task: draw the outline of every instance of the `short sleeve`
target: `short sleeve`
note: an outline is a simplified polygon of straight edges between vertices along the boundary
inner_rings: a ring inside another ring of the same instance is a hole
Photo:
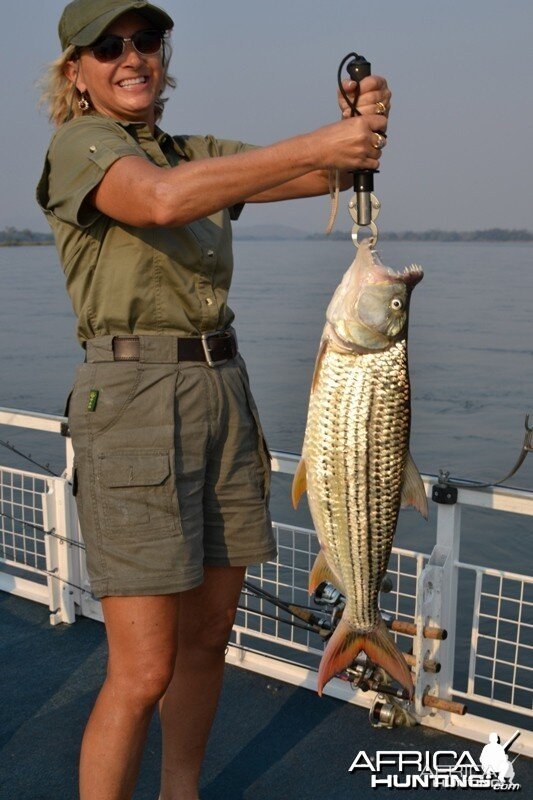
[[[180,137],[180,142],[190,157],[195,158],[201,153],[200,157],[213,157],[228,156],[250,151],[260,149],[259,145],[251,144],[236,140],[223,139],[219,139],[211,135],[201,137],[195,136]],[[228,207],[229,214],[232,221],[236,221],[239,217],[246,203],[242,202]]]
[[[143,151],[118,123],[111,120],[87,117],[77,119],[62,126],[52,140],[46,159],[45,167],[37,189],[37,201],[46,213],[51,213],[65,222],[84,228],[92,224],[101,213],[86,200],[90,193],[99,183],[111,165],[120,158],[128,155],[145,156]]]

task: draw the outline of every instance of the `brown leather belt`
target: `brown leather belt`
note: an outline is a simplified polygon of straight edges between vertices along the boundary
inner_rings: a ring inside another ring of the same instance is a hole
[[[210,366],[221,364],[235,357],[238,351],[236,339],[232,331],[221,331],[212,333],[206,333],[199,337],[176,337],[177,343],[177,355],[178,361],[197,361],[206,363]],[[114,336],[112,343],[114,361],[138,361],[140,357],[140,344],[138,336]]]

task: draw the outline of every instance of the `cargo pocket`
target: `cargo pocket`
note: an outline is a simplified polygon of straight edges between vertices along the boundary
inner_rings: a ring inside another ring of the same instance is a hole
[[[244,365],[244,361],[241,358],[241,368],[240,372],[243,386],[249,410],[254,420],[256,428],[258,448],[261,459],[263,475],[263,498],[268,499],[270,493],[271,479],[271,455],[265,438],[260,420],[259,413],[252,394],[246,369]]]
[[[118,450],[99,453],[96,477],[96,495],[99,501],[102,529],[109,537],[133,537],[141,531],[147,535],[151,532],[165,530],[170,534],[181,535],[181,525],[177,494],[170,458],[170,452],[165,450],[136,449],[134,450]]]

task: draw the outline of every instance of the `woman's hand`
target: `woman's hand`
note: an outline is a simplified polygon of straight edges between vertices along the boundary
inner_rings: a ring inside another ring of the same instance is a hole
[[[360,91],[357,102],[356,107],[362,114],[376,114],[379,110],[383,115],[388,115],[391,107],[391,93],[389,89],[385,78],[375,75],[371,75],[361,80],[360,85]],[[347,118],[351,116],[351,109],[338,88],[337,93],[338,102],[343,118]],[[353,103],[356,93],[355,91],[357,84],[349,79],[345,79],[342,83],[344,89],[349,99]],[[379,103],[383,104],[384,110],[377,104]]]
[[[341,170],[378,169],[381,150],[387,140],[381,135],[386,132],[388,121],[386,115],[369,114],[343,119],[338,122],[322,127],[308,134],[304,138],[308,148],[308,154],[313,163],[315,169],[337,169]]]

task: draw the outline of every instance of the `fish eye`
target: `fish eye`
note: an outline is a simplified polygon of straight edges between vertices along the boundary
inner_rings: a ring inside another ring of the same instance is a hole
[[[403,308],[403,303],[401,299],[397,297],[394,297],[391,301],[390,305],[392,309],[397,310],[399,310]]]

